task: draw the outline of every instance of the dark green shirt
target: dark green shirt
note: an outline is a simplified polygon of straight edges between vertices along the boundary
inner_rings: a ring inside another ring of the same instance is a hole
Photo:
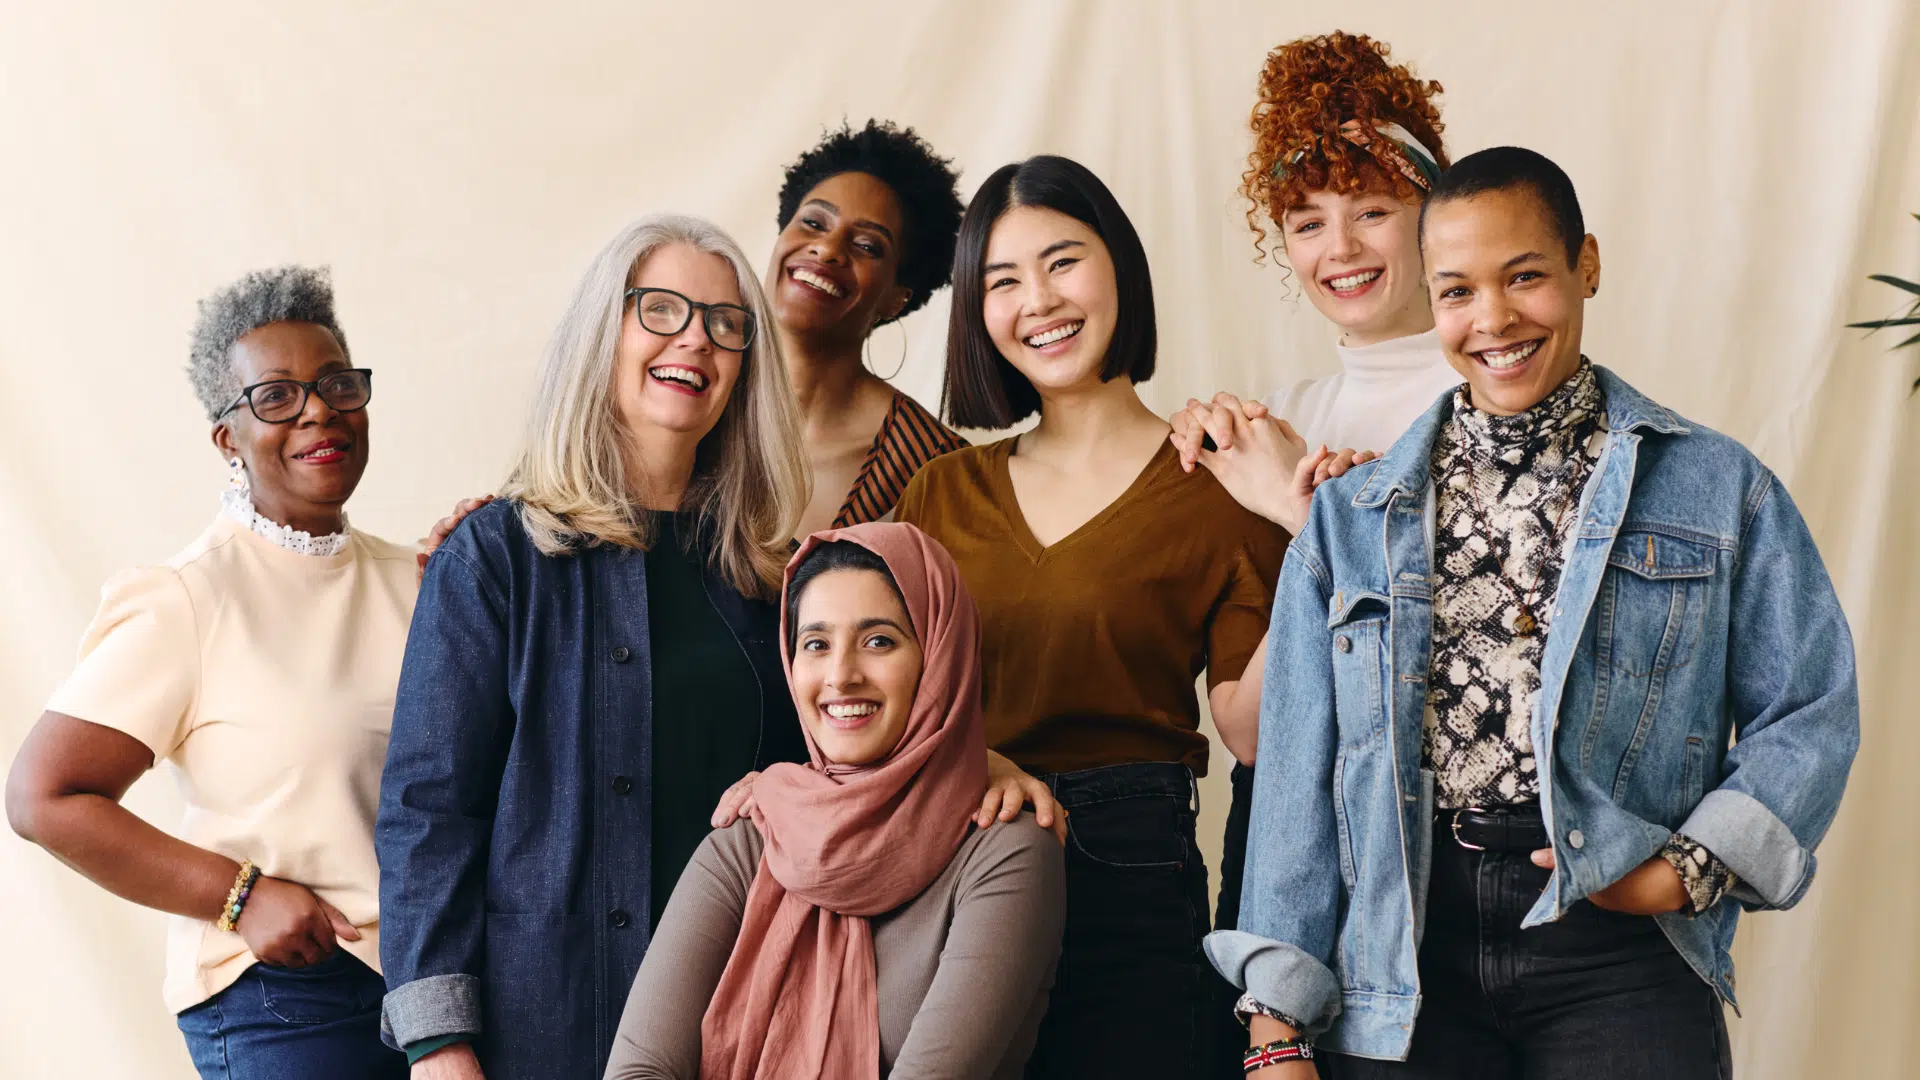
[[[762,687],[743,647],[707,596],[700,555],[688,550],[689,521],[669,513],[654,514],[656,540],[646,555],[649,636],[651,641],[653,730],[652,775],[651,919],[656,928],[682,871],[709,832],[712,811],[724,790],[753,768],[759,736],[761,693],[788,693],[786,686]]]

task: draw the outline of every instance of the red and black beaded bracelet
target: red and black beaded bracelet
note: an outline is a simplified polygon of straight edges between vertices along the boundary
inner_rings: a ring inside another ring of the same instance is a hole
[[[1243,1059],[1243,1069],[1247,1074],[1268,1066],[1295,1060],[1312,1060],[1314,1056],[1311,1042],[1298,1038],[1291,1038],[1267,1043],[1250,1049]]]

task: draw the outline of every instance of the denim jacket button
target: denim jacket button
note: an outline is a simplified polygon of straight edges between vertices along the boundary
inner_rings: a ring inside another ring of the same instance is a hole
[[[1576,850],[1582,849],[1584,845],[1584,835],[1580,830],[1576,829],[1568,833],[1567,841],[1570,847]]]
[[[631,794],[634,784],[628,776],[620,775],[612,778],[611,785],[613,791],[616,795],[625,796]]]
[[[625,646],[617,646],[611,650],[611,659],[616,663],[625,664],[631,657],[631,650]]]
[[[1335,638],[1335,647],[1339,652],[1346,653],[1350,652],[1352,647],[1351,639],[1348,635],[1342,634]]]
[[[608,922],[616,929],[623,929],[629,926],[631,922],[631,916],[623,909],[615,909],[608,914]]]

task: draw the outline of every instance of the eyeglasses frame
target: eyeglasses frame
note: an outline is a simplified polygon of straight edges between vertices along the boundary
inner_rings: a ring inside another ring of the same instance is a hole
[[[630,287],[623,295],[623,304],[628,300],[634,300],[636,307],[636,321],[647,331],[663,337],[673,337],[684,332],[691,323],[696,311],[701,312],[704,331],[709,341],[717,348],[738,354],[747,354],[756,339],[759,327],[757,319],[752,311],[741,305],[724,303],[716,304],[697,302],[674,290],[660,287]],[[668,334],[648,327],[638,311],[638,298],[645,294],[658,292],[672,295],[688,305],[687,319],[679,328]],[[714,336],[708,320],[715,307],[738,311],[744,316],[747,329],[743,345],[736,349],[720,343]]]
[[[244,403],[259,422],[271,424],[292,423],[300,418],[313,396],[317,396],[331,409],[342,414],[361,411],[370,404],[372,393],[372,368],[347,368],[326,373],[320,379],[305,381],[287,378],[268,379],[242,388],[239,395],[216,419],[223,419]],[[282,420],[269,420],[260,416],[251,399],[252,392],[263,386],[282,382],[295,384],[302,389],[302,399],[293,414]],[[317,389],[319,383],[345,373],[359,373],[367,381],[367,401],[353,408],[339,408],[325,398]]]

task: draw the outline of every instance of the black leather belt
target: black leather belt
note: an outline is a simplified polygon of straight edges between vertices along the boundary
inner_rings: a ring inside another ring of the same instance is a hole
[[[1509,807],[1487,808],[1474,807],[1440,812],[1438,822],[1459,846],[1468,850],[1509,852],[1538,850],[1549,846],[1547,832],[1538,806],[1533,803]]]

